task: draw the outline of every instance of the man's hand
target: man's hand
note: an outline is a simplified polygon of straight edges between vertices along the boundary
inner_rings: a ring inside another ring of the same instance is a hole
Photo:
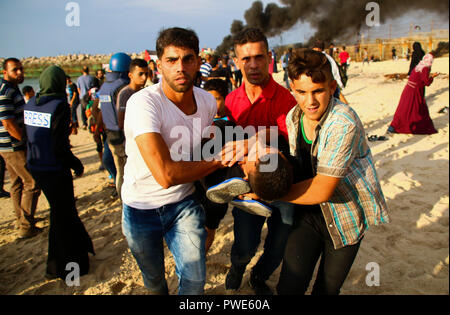
[[[237,141],[233,141],[227,142],[220,153],[216,155],[215,159],[221,161],[222,165],[230,167],[234,165],[236,162],[243,161],[248,154],[248,140],[241,140]]]
[[[250,200],[248,199],[257,200],[261,200],[261,198],[256,194],[251,192],[246,194],[240,195],[238,197],[239,199],[244,200]]]

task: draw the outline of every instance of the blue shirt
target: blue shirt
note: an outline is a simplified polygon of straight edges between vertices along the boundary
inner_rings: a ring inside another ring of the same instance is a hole
[[[3,125],[2,121],[4,120],[13,118],[20,128],[23,128],[23,112],[25,103],[22,95],[18,87],[3,79],[2,78],[0,88],[0,152],[12,152],[26,149],[25,148],[25,139],[18,140],[11,136]]]
[[[80,90],[80,98],[82,98],[90,88],[93,81],[93,77],[89,75],[83,75],[79,77],[77,81],[77,86]]]

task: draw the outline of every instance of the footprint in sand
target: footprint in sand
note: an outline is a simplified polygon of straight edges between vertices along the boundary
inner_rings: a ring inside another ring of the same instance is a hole
[[[115,295],[120,293],[125,286],[126,288],[126,284],[120,281],[118,282],[117,282],[111,285],[110,288],[113,294],[115,294]]]

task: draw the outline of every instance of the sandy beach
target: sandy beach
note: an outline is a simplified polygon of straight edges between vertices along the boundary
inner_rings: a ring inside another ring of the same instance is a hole
[[[412,295],[449,294],[449,113],[438,113],[441,108],[449,105],[449,57],[435,59],[431,72],[442,72],[426,90],[426,97],[430,113],[438,133],[433,135],[387,135],[387,141],[369,142],[375,162],[381,184],[390,212],[391,224],[370,228],[361,244],[359,253],[340,293],[346,295],[370,294],[393,295]],[[148,294],[137,265],[129,250],[121,229],[121,205],[119,200],[113,197],[106,171],[98,171],[99,163],[92,135],[82,130],[70,138],[74,154],[80,158],[85,167],[85,176],[74,180],[75,192],[79,214],[93,241],[96,255],[90,257],[91,268],[89,274],[80,278],[80,286],[69,287],[63,280],[48,280],[44,278],[48,245],[49,207],[44,194],[40,197],[36,217],[40,220],[37,225],[44,228],[43,232],[31,239],[17,240],[17,231],[14,227],[14,213],[10,198],[0,198],[0,294],[46,294],[127,295]],[[349,80],[344,93],[351,106],[355,109],[365,126],[367,135],[384,135],[394,114],[406,81],[386,79],[384,75],[394,73],[407,73],[410,63],[405,60],[373,62],[369,66],[354,62],[349,69]],[[224,284],[226,274],[230,265],[230,252],[233,239],[233,220],[230,210],[217,231],[215,241],[207,257],[207,279],[205,289],[206,295],[218,295],[227,294]],[[177,280],[174,261],[166,247],[166,275],[170,294],[177,294]],[[370,263],[376,263],[380,271],[380,286],[367,286],[366,277],[370,271],[365,268]],[[249,271],[261,253],[263,241],[257,254],[248,267],[240,290],[234,294],[254,294],[248,284]],[[276,289],[280,266],[267,282],[270,287]],[[273,76],[278,82],[282,81],[283,73],[279,72]],[[9,192],[10,182],[6,173],[5,189]],[[266,226],[262,235],[266,236]]]

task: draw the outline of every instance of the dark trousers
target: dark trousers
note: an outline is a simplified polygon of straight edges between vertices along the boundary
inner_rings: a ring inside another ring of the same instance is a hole
[[[275,202],[270,204],[272,210],[272,214],[267,220],[267,224],[268,232],[264,244],[264,249],[263,253],[253,268],[253,272],[262,280],[266,281],[280,264],[282,260],[287,240],[292,227],[293,205],[281,202]],[[234,241],[231,251],[231,259],[232,267],[239,273],[243,273],[256,252],[261,241],[261,234],[263,226],[266,221],[265,217],[250,214],[237,208],[233,208],[232,212],[234,219]]]
[[[85,112],[88,104],[84,98],[82,98],[80,102],[81,104],[81,119],[82,117],[83,126],[87,126],[87,117]]]
[[[3,191],[4,189],[4,180],[6,168],[6,165],[4,160],[1,155],[0,158],[0,191]]]
[[[243,78],[241,70],[238,70],[233,72],[234,76],[235,82],[236,87],[239,87],[242,83],[242,76]]]
[[[354,245],[347,246],[337,250],[334,249],[332,241],[330,237],[322,214],[320,208],[313,210],[304,210],[300,207],[295,214],[299,214],[295,221],[294,227],[288,239],[286,246],[282,268],[277,288],[278,294],[283,295],[293,294],[300,295],[305,294],[311,280],[317,261],[321,258],[316,280],[312,292],[313,295],[337,295],[349,272],[359,249],[360,242]]]
[[[89,272],[89,263],[88,252],[94,253],[92,242],[78,214],[75,204],[72,175],[69,169],[58,172],[40,172],[32,171],[32,175],[44,193],[50,206],[50,221],[48,251],[47,267],[46,272],[50,275],[64,279],[71,270],[65,270],[68,263],[73,262],[78,264],[80,272],[80,276]]]

